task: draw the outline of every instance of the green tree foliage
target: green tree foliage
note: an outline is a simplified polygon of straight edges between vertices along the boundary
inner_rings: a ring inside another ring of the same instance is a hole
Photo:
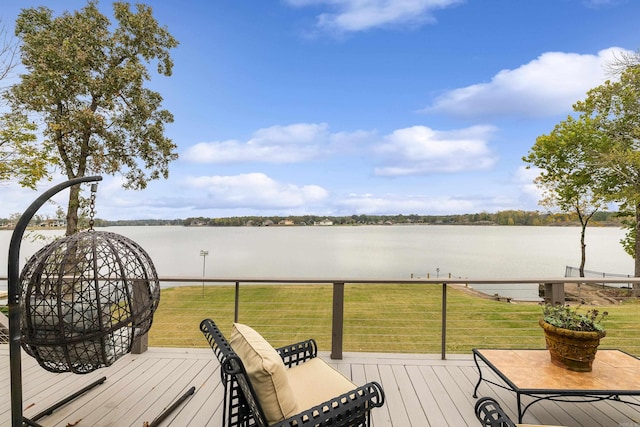
[[[51,159],[49,146],[38,143],[34,134],[36,128],[35,124],[27,120],[26,116],[18,114],[6,114],[0,118],[0,181],[16,179],[21,186],[35,189],[37,183],[40,179],[49,177],[47,169]]]
[[[544,194],[539,204],[548,208],[558,207],[562,212],[574,212],[579,220],[581,227],[580,245],[581,251],[580,276],[584,278],[584,269],[586,261],[586,247],[585,240],[586,228],[590,220],[597,211],[606,208],[606,199],[599,190],[599,176],[596,172],[599,166],[600,154],[603,150],[606,139],[598,131],[590,117],[582,117],[577,120],[570,116],[566,120],[557,125],[550,134],[539,136],[528,154],[522,159],[530,165],[540,168],[540,174],[535,181]]]
[[[640,277],[640,241],[636,238],[640,224],[640,65],[628,66],[621,74],[619,81],[609,81],[589,91],[584,101],[576,103],[574,109],[582,114],[582,117],[592,120],[596,131],[606,142],[605,148],[598,157],[599,168],[593,172],[598,174],[602,184],[601,191],[608,200],[619,203],[621,212],[631,214],[627,224],[628,231],[625,246],[635,259],[635,275]]]
[[[16,179],[20,185],[34,189],[37,181],[47,176],[46,166],[49,159],[46,150],[41,150],[41,146],[37,143],[33,132],[36,126],[21,115],[5,114],[0,119],[0,181]],[[12,39],[4,26],[0,24],[0,82],[9,77],[16,64],[16,60],[18,47],[14,39]],[[3,92],[5,87],[0,87]]]
[[[22,40],[21,49],[22,62],[27,71],[5,97],[16,115],[37,114],[45,124],[41,130],[46,143],[56,152],[51,164],[61,169],[69,179],[96,174],[123,175],[125,188],[144,189],[148,181],[168,176],[168,164],[177,157],[175,144],[164,135],[164,125],[173,121],[172,113],[161,108],[162,96],[143,85],[152,78],[148,66],[155,63],[159,75],[171,76],[173,64],[168,52],[179,43],[153,18],[151,7],[137,3],[134,12],[126,2],[115,2],[113,6],[116,25],[99,12],[96,1],[89,1],[83,9],[53,18],[51,10],[44,7],[23,9],[16,22],[16,35]],[[80,187],[71,188],[67,212],[67,235],[76,232],[80,202]]]

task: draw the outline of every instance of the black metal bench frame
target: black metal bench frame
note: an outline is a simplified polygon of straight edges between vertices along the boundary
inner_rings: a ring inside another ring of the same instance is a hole
[[[497,402],[496,400],[490,397],[483,397],[476,402],[475,407],[475,412],[476,416],[483,426],[488,427],[516,427],[516,425],[508,416]]]
[[[322,427],[370,426],[370,411],[376,407],[381,407],[384,403],[384,392],[378,383],[370,382],[353,390],[314,407],[305,410],[289,418],[271,425],[267,424],[265,416],[242,362],[212,319],[205,319],[200,323],[200,328],[221,365],[221,381],[224,387],[223,416],[223,425],[227,427],[295,427],[313,426]],[[287,368],[301,364],[317,356],[317,346],[314,339],[304,341],[276,349]]]

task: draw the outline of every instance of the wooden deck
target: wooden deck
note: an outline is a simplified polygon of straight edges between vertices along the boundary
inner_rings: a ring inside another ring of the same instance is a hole
[[[23,355],[23,403],[25,415],[32,416],[71,393],[102,376],[107,376],[106,382],[38,422],[45,426],[143,426],[144,421],[150,422],[177,398],[192,386],[196,387],[195,393],[163,422],[161,426],[221,426],[221,414],[222,390],[220,384],[219,366],[210,349],[170,349],[153,348],[141,355],[127,355],[112,366],[86,375],[53,374],[41,369],[30,356]],[[343,361],[328,361],[359,384],[375,379],[381,383],[385,391],[387,400],[385,406],[373,411],[373,423],[375,427],[480,426],[473,412],[474,400],[472,394],[478,375],[471,355],[451,355],[444,361],[437,355],[420,355],[345,353]],[[526,413],[524,422],[572,426],[640,427],[640,408],[619,402],[605,401],[585,403],[567,403],[545,402],[534,405]],[[0,345],[0,426],[10,425],[9,345]],[[515,395],[507,391],[484,383],[480,387],[479,396],[495,396],[514,419]]]

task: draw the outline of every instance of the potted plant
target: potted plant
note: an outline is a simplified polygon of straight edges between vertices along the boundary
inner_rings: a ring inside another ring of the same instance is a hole
[[[601,313],[596,309],[591,309],[583,313],[578,312],[580,306],[573,308],[568,305],[559,305],[544,304],[543,309],[543,316],[539,322],[545,333],[546,344],[550,354],[552,363],[570,370],[580,372],[591,372],[600,339],[605,338],[606,332],[601,322],[609,314],[605,311]]]

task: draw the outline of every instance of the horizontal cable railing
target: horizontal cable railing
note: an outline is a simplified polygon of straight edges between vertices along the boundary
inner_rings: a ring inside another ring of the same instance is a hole
[[[448,354],[469,353],[472,348],[545,348],[544,335],[538,323],[542,311],[537,303],[483,295],[473,290],[473,286],[479,284],[509,285],[540,284],[552,298],[560,298],[558,291],[566,283],[579,283],[586,288],[592,284],[602,285],[603,278],[462,279],[456,278],[404,279],[386,279],[230,278],[186,277],[166,276],[160,278],[162,289],[160,302],[149,336],[149,345],[163,347],[207,347],[206,342],[199,331],[199,322],[206,317],[213,318],[225,334],[230,333],[232,322],[237,321],[251,325],[276,347],[312,337],[317,340],[320,350],[330,351],[333,358],[340,359],[343,352],[368,352],[438,354],[444,359]],[[635,331],[640,323],[640,304],[629,288],[626,295],[621,289],[616,303],[612,302],[597,308],[610,313],[605,320],[608,334],[601,344],[602,348],[618,348],[640,356],[640,338]],[[614,284],[625,283],[631,286],[640,282],[640,278],[605,278],[605,282]]]
[[[432,353],[445,358],[447,353],[468,353],[473,347],[544,348],[544,337],[538,323],[542,309],[534,302],[522,302],[482,295],[470,289],[477,284],[544,284],[548,287],[564,286],[564,283],[601,284],[603,279],[558,278],[494,279],[365,279],[227,278],[161,277],[164,284],[200,283],[202,287],[175,287],[170,291],[164,289],[157,317],[182,322],[193,315],[192,326],[205,317],[211,317],[229,330],[233,320],[252,325],[276,346],[313,337],[317,340],[321,350],[331,351],[332,357],[340,358],[342,351],[359,352]],[[640,341],[632,331],[640,320],[636,298],[622,298],[625,303],[602,307],[611,313],[605,322],[610,332],[602,347],[621,348],[634,354],[640,354]],[[155,320],[150,335],[150,345],[158,345],[199,346],[205,345],[197,334],[181,332],[193,327],[184,323],[179,337],[166,335]],[[640,283],[640,279],[625,279],[624,283]],[[335,319],[335,311],[344,313],[341,319]],[[617,279],[610,279],[609,283],[622,283]],[[340,295],[335,308],[334,295]],[[182,300],[180,308],[172,302]],[[223,284],[223,286],[204,286],[206,284]]]

